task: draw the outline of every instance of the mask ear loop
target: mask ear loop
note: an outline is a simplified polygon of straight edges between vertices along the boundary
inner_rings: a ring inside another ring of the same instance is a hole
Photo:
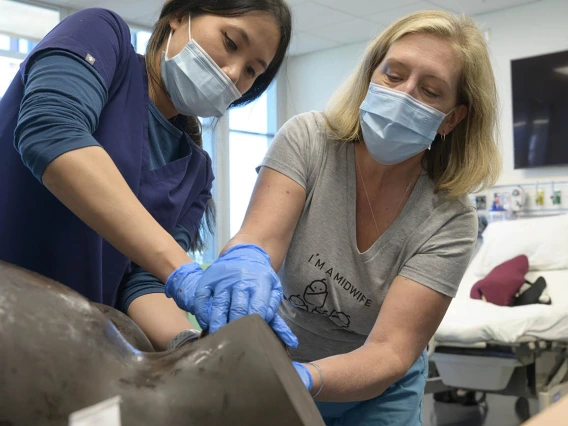
[[[165,53],[165,59],[168,60],[168,53],[171,40],[173,34],[173,30],[171,30],[169,35]],[[192,16],[188,15],[188,43],[192,40],[191,33],[191,17]]]
[[[165,55],[165,59],[168,60],[168,53],[171,40],[173,32],[173,30],[171,30],[169,36],[166,48]]]

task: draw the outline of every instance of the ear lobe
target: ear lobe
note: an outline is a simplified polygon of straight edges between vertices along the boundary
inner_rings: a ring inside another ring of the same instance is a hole
[[[468,108],[467,106],[462,104],[457,107],[454,111],[455,116],[454,116],[452,121],[456,122],[452,123],[453,127],[455,127],[463,120],[464,120],[468,113]]]
[[[467,106],[463,105],[458,105],[449,115],[445,121],[441,124],[439,129],[439,133],[447,135],[467,116],[468,110]]]

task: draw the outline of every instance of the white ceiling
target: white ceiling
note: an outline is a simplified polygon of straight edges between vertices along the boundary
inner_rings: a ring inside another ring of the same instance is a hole
[[[0,0],[0,28],[3,34],[35,40],[39,40],[45,36],[53,27],[59,23],[60,15],[58,12],[51,9],[39,8],[29,5],[6,0]]]
[[[294,33],[290,54],[298,55],[357,42],[367,41],[375,36],[391,22],[409,13],[420,10],[437,9],[457,13],[476,15],[536,2],[541,0],[392,0],[287,0],[292,9],[294,20]],[[163,0],[46,0],[50,4],[78,9],[94,6],[108,8],[116,11],[131,24],[147,27],[151,27],[158,16]]]
[[[415,11],[436,9],[457,13],[465,13],[471,15],[477,15],[535,2],[539,0],[394,0],[287,0],[292,7],[295,23],[291,54],[297,55],[357,42],[367,41],[374,37],[396,19]]]

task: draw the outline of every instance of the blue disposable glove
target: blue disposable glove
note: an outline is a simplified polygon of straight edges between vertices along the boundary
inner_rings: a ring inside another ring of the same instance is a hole
[[[268,254],[259,246],[248,244],[235,246],[226,251],[206,270],[197,287],[194,304],[196,318],[203,329],[208,329],[210,333],[214,333],[224,325],[246,315],[258,314],[269,324],[286,345],[297,348],[298,341],[283,320],[276,313],[280,305],[283,294],[279,278],[271,266]]]
[[[273,319],[269,324],[272,329],[277,335],[288,347],[297,348],[299,343],[297,338],[292,332],[286,323],[281,317],[280,315],[276,314]]]
[[[198,286],[200,278],[203,276],[204,272],[200,266],[196,262],[191,262],[183,265],[174,271],[167,280],[165,286],[165,293],[168,298],[173,298],[180,309],[195,314],[195,293]]]
[[[296,362],[292,362],[293,365],[305,386],[307,390],[311,393],[313,386],[313,379],[311,374],[307,367],[303,364]]]

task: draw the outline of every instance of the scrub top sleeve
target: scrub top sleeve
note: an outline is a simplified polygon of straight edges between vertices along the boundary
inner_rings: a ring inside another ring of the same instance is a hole
[[[130,29],[124,20],[114,12],[105,9],[95,8],[81,10],[73,14],[64,20],[49,33],[36,47],[22,64],[20,68],[24,85],[28,76],[29,70],[33,63],[37,54],[46,49],[61,49],[75,54],[83,61],[98,72],[105,83],[106,89],[110,88],[121,61],[127,60],[132,50]]]
[[[459,214],[453,217],[440,228],[418,251],[402,268],[399,274],[400,275],[417,282],[438,292],[451,297],[455,297],[460,283],[471,259],[477,237],[477,215],[474,207],[465,207]]]
[[[15,148],[20,154],[24,163],[39,181],[48,165],[59,156],[67,152],[89,146],[100,146],[92,135],[98,126],[100,114],[107,99],[107,91],[100,75],[77,56],[66,51],[51,49],[38,54],[31,67],[24,89],[14,140]]]
[[[136,264],[132,263],[130,271],[124,278],[119,288],[116,306],[117,309],[127,314],[129,306],[135,299],[148,294],[165,293],[165,286],[160,280]],[[181,247],[187,252],[191,243],[191,238],[188,230],[181,226],[177,226],[171,234]]]

